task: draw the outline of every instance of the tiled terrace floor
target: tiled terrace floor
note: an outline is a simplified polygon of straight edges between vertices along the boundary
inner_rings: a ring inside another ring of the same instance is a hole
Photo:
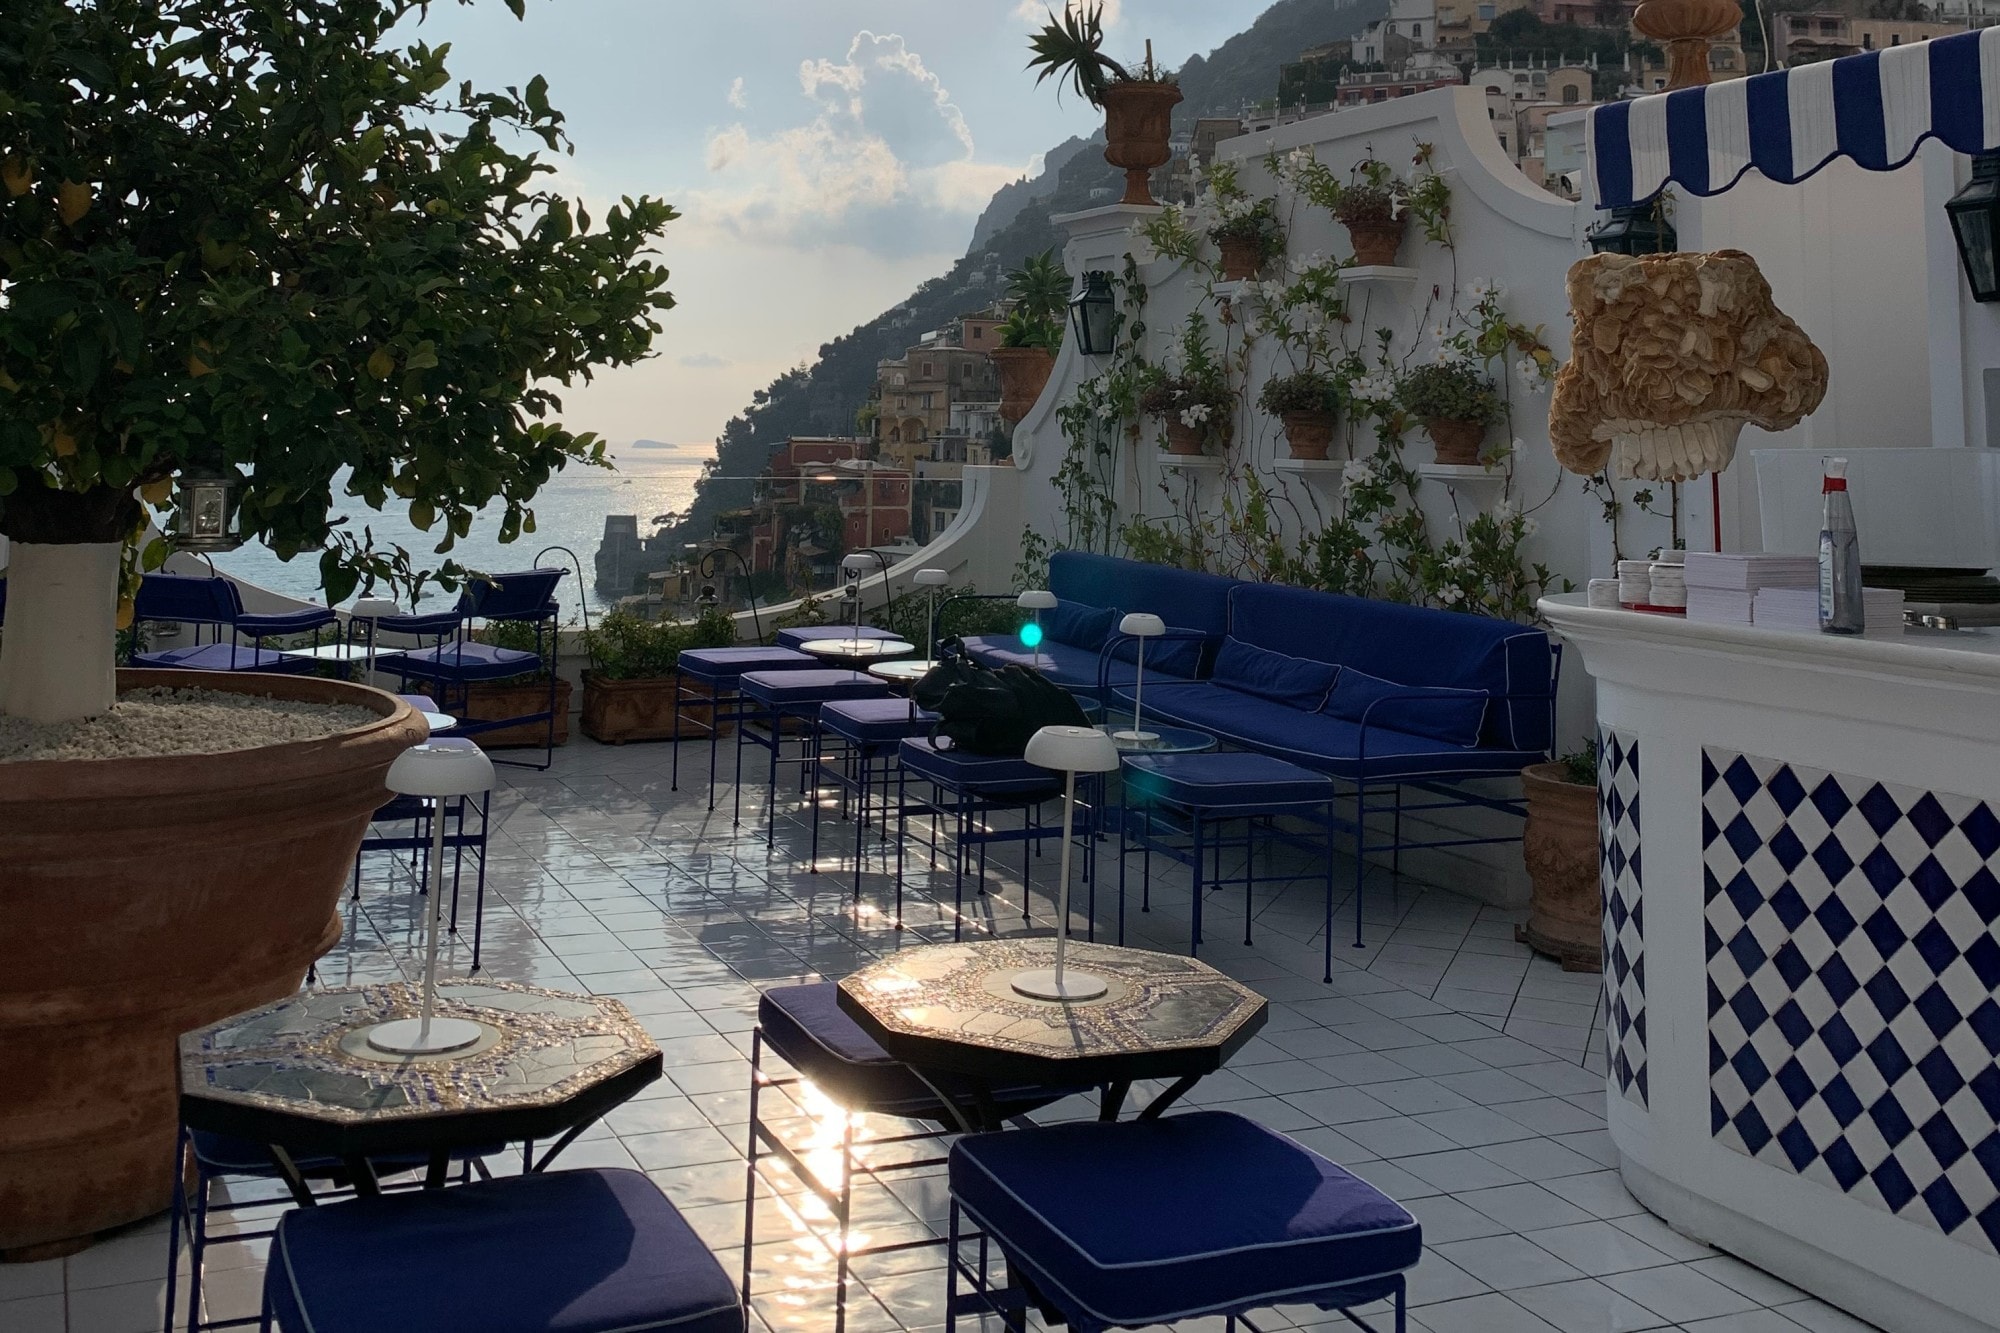
[[[1416,1333],[1584,1333],[1675,1328],[1711,1333],[1833,1333],[1870,1327],[1747,1265],[1669,1230],[1622,1189],[1606,1132],[1596,979],[1565,973],[1512,941],[1513,912],[1372,875],[1364,950],[1338,940],[1333,984],[1321,984],[1319,880],[1258,887],[1255,946],[1241,945],[1241,889],[1210,898],[1205,956],[1272,1000],[1267,1029],[1187,1101],[1241,1111],[1344,1163],[1408,1205],[1425,1227],[1426,1257],[1411,1283]],[[508,768],[496,805],[484,963],[492,977],[617,995],[640,1015],[666,1051],[668,1077],[608,1118],[566,1154],[570,1164],[642,1167],[662,1185],[733,1272],[740,1261],[748,1048],[758,987],[843,974],[898,945],[948,937],[950,878],[940,877],[945,907],[926,900],[914,857],[908,927],[900,936],[886,925],[887,879],[871,872],[859,915],[850,905],[847,875],[812,875],[803,864],[806,830],[796,802],[781,794],[777,850],[763,844],[761,787],[746,791],[744,828],[732,831],[725,788],[717,815],[707,813],[699,777],[669,792],[666,747],[607,748],[577,739],[546,774]],[[159,1218],[69,1259],[0,1269],[0,1329],[10,1333],[138,1333],[161,1327],[166,1222]],[[789,1203],[760,1209],[757,1316],[775,1333],[831,1328],[830,1263],[803,1235]],[[345,945],[320,966],[329,985],[414,974],[416,899],[397,867],[373,863]],[[941,1326],[942,1251],[928,1248],[859,1262],[848,1327],[860,1333]],[[943,1218],[941,1180],[916,1176],[860,1205],[857,1229],[877,1239],[920,1234]],[[264,1242],[212,1251],[207,1290],[211,1318],[255,1312]],[[1156,872],[1153,913],[1131,915],[1131,943],[1183,950],[1187,933],[1187,879]],[[990,866],[1007,909],[992,918],[1003,933],[1021,930],[1018,847]],[[1340,1326],[1336,1315],[1296,1308],[1257,1320],[1262,1328]],[[826,1108],[806,1105],[792,1131],[829,1143]],[[852,826],[830,823],[823,851],[847,853]],[[1053,883],[1053,845],[1035,870],[1039,893]],[[691,747],[683,772],[702,770]]]

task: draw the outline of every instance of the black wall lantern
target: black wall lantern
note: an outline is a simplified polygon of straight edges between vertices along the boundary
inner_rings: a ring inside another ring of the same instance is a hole
[[[1087,356],[1109,355],[1115,350],[1118,320],[1116,301],[1109,274],[1102,271],[1091,271],[1084,275],[1082,290],[1070,301],[1070,315],[1080,351]]]
[[[1946,207],[1967,281],[1976,302],[2000,301],[2000,155],[1974,156],[1972,179],[1947,202]]]
[[[1678,248],[1676,231],[1667,219],[1661,201],[1657,199],[1643,203],[1613,208],[1606,219],[1592,227],[1586,234],[1586,239],[1594,253],[1613,253],[1631,256],[1672,252]]]
[[[231,469],[188,468],[176,478],[174,530],[171,535],[174,547],[183,551],[213,553],[233,551],[243,544],[237,518],[242,478]]]

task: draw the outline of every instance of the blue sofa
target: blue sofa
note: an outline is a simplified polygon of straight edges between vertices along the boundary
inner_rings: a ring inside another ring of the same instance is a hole
[[[1040,614],[1045,637],[1039,655],[1042,672],[1066,688],[1098,696],[1102,682],[1113,675],[1129,683],[1133,671],[1104,669],[1111,662],[1137,662],[1136,642],[1116,634],[1119,622],[1128,611],[1158,614],[1170,629],[1167,636],[1146,646],[1147,684],[1198,680],[1227,631],[1230,593],[1240,581],[1210,574],[1084,552],[1061,551],[1050,558],[1049,589],[1058,599],[1058,607]],[[1035,666],[1037,655],[1014,634],[971,636],[963,641],[974,660],[993,667],[1011,664]]]

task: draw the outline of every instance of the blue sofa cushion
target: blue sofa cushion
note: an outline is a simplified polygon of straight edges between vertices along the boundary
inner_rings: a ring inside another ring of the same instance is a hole
[[[435,646],[377,656],[378,669],[409,679],[421,679],[444,682],[490,681],[539,672],[542,668],[542,657],[536,652],[512,649],[470,640],[454,641]]]
[[[1225,638],[1216,658],[1212,681],[1238,691],[1310,712],[1318,710],[1333,688],[1340,669],[1326,663],[1265,650],[1232,638]]]
[[[1422,1228],[1406,1209],[1365,1181],[1284,1136],[1234,1113],[1209,1111],[1122,1123],[1079,1123],[963,1137],[950,1149],[948,1173],[951,1194],[1059,1307],[1107,1326],[1142,1326],[1284,1303],[1343,1305],[1377,1297],[1422,1257]]]
[[[903,740],[898,756],[901,767],[908,776],[940,784],[952,789],[963,789],[991,795],[1028,796],[1061,792],[1061,779],[1049,770],[1015,757],[985,755],[942,747],[928,737],[914,737]]]
[[[1145,670],[1149,676],[1158,675],[1193,680],[1201,676],[1204,651],[1213,647],[1214,639],[1160,638],[1145,641]],[[1117,661],[1135,663],[1139,661],[1139,643],[1135,640],[1124,640],[1113,647],[1111,656]],[[1120,672],[1116,679],[1130,679],[1132,672]],[[1186,628],[1169,624],[1168,629],[1182,629]]]
[[[864,673],[840,669],[786,670],[748,672],[739,678],[738,687],[743,697],[774,708],[805,708],[837,699],[883,697],[889,693],[887,682]]]
[[[1489,699],[1483,691],[1434,686],[1408,686],[1349,668],[1341,671],[1323,710],[1328,715],[1358,724],[1366,721],[1370,730],[1380,727],[1466,746],[1477,745]]]
[[[1099,652],[1045,639],[1039,653],[1023,645],[1016,634],[969,636],[963,640],[966,651],[977,663],[996,668],[1010,664],[1038,670],[1051,680],[1067,689],[1096,691],[1098,679]]]
[[[1322,713],[1309,713],[1210,683],[1200,681],[1145,689],[1146,718],[1193,727],[1244,748],[1258,750],[1343,779],[1436,778],[1510,775],[1546,757],[1541,751],[1520,751],[1488,747],[1469,748],[1434,739],[1369,726],[1364,757],[1360,725]],[[1126,686],[1111,693],[1129,704],[1132,690]]]
[[[1554,707],[1548,697],[1555,664],[1555,649],[1547,634],[1537,629],[1494,618],[1268,584],[1243,584],[1231,591],[1230,635],[1257,646],[1295,656],[1313,658],[1411,685],[1479,689],[1493,696],[1520,695],[1488,710],[1480,743],[1515,750],[1544,751],[1551,743]]]
[[[1193,629],[1218,638],[1229,629],[1229,595],[1237,580],[1197,571],[1077,551],[1059,551],[1050,558],[1048,588],[1062,599],[1159,615],[1168,626]]]
[[[1237,809],[1276,813],[1282,806],[1323,805],[1334,797],[1334,785],[1328,777],[1269,755],[1239,750],[1180,754],[1132,754],[1125,758],[1123,779],[1128,801],[1139,805],[1149,798],[1210,812]]]
[[[231,671],[282,674],[303,674],[311,671],[315,664],[310,658],[284,656],[275,650],[212,642],[204,644],[184,646],[152,653],[134,654],[131,660],[134,667],[225,672]],[[385,670],[393,670],[383,656],[377,660]]]
[[[677,669],[682,675],[707,684],[719,691],[732,690],[745,672],[757,671],[816,669],[822,664],[808,654],[789,649],[757,646],[738,646],[684,650],[677,656]]]
[[[1106,638],[1112,631],[1121,614],[1114,606],[1099,607],[1059,598],[1057,606],[1040,612],[1040,620],[1046,639],[1089,651],[1094,654],[1100,652]]]
[[[320,1333],[368,1333],[393,1328],[439,1333],[604,1333],[671,1328],[676,1333],[743,1333],[746,1318],[733,1280],[656,1184],[634,1169],[575,1169],[501,1178],[446,1189],[358,1199],[285,1213],[273,1238],[264,1289],[282,1328]]]

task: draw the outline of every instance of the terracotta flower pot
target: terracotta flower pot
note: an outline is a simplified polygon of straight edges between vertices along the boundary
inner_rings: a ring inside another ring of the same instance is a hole
[[[1463,466],[1477,466],[1486,430],[1485,424],[1475,421],[1426,418],[1424,425],[1434,444],[1436,462],[1442,465]]]
[[[1254,240],[1236,239],[1227,239],[1218,242],[1223,278],[1227,281],[1239,281],[1255,278],[1262,265],[1262,249]]]
[[[1164,424],[1167,438],[1167,453],[1183,456],[1198,456],[1204,453],[1207,432],[1200,427],[1192,427],[1185,424],[1176,417],[1167,419]]]
[[[1529,922],[1516,930],[1517,940],[1559,960],[1566,971],[1596,971],[1601,965],[1602,939],[1597,790],[1592,786],[1565,781],[1563,764],[1550,762],[1530,766],[1521,772],[1527,807],[1522,853],[1533,885]]]
[[[1121,204],[1155,205],[1149,182],[1150,171],[1169,161],[1172,108],[1183,100],[1180,88],[1170,83],[1127,81],[1112,84],[1104,93],[1103,104],[1106,117],[1106,161],[1126,172],[1127,184]]]
[[[615,744],[676,739],[674,706],[675,684],[673,677],[657,678],[610,679],[589,670],[582,674],[584,684],[581,725],[585,734],[603,743]],[[707,739],[712,704],[684,704],[680,716],[681,724],[689,739]],[[729,735],[732,725],[725,720],[718,735]]]
[[[1281,418],[1292,459],[1322,461],[1326,459],[1336,428],[1337,418],[1332,411],[1297,411],[1284,413]]]
[[[1405,233],[1406,217],[1399,216],[1391,222],[1345,223],[1351,240],[1357,264],[1364,266],[1394,266]]]
[[[1044,348],[998,348],[989,353],[999,375],[1001,394],[998,413],[1011,426],[1023,419],[1042,395],[1051,377],[1054,365],[1054,356]]]
[[[356,705],[378,714],[370,723],[323,739],[222,753],[123,759],[0,763],[0,1062],[8,1092],[0,1098],[0,1251],[17,1258],[78,1248],[97,1233],[160,1212],[169,1203],[177,1112],[176,1041],[180,1033],[294,992],[312,962],[342,937],[340,907],[368,819],[389,798],[383,781],[394,758],[426,734],[420,717],[394,696],[361,686],[307,677],[172,671],[120,671],[120,689],[167,686]]]
[[[502,681],[475,683],[468,687],[466,716],[470,720],[491,720],[539,713],[550,707],[548,681],[515,683]],[[473,738],[482,749],[541,748],[549,738],[546,723],[534,722],[477,733]],[[559,677],[555,682],[554,723],[554,746],[564,746],[569,738],[569,719],[572,685],[568,679]]]

